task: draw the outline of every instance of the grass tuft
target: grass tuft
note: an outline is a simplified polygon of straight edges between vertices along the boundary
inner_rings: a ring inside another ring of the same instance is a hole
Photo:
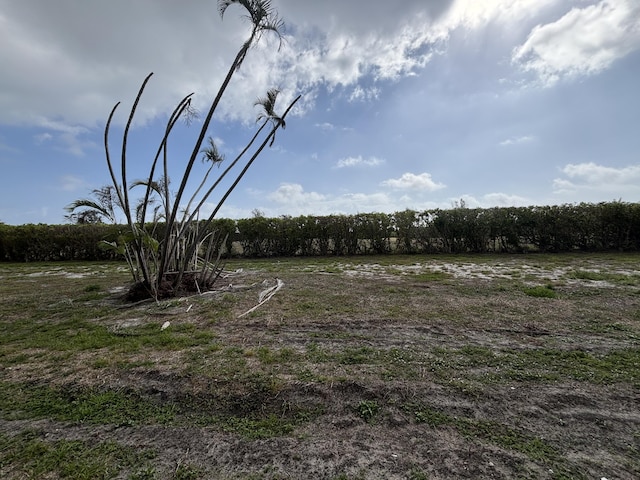
[[[532,297],[541,298],[557,298],[558,294],[557,293],[552,285],[545,285],[543,286],[527,287],[523,288],[523,292],[527,295]]]

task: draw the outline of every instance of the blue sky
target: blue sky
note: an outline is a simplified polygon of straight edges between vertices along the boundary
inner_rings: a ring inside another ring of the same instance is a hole
[[[398,2],[367,0],[271,1],[286,23],[285,42],[279,52],[274,39],[265,37],[251,52],[232,84],[209,132],[227,158],[233,158],[254,131],[256,112],[253,102],[270,88],[280,88],[282,105],[300,93],[303,97],[272,148],[264,152],[220,212],[219,217],[248,218],[256,208],[268,216],[346,214],[450,207],[462,198],[469,207],[517,206],[622,200],[636,203],[640,198],[640,3],[636,0],[405,0]],[[105,119],[116,101],[123,102],[115,118],[114,133],[120,130],[143,78],[154,71],[130,135],[130,178],[142,178],[159,142],[168,114],[183,96],[194,91],[195,107],[204,111],[248,32],[241,7],[231,6],[221,21],[215,1],[117,0],[90,3],[83,0],[0,0],[0,221],[10,224],[64,222],[64,206],[109,182],[102,141]],[[171,144],[172,180],[177,183],[199,123],[181,127]],[[114,134],[112,147],[117,153],[120,139]]]

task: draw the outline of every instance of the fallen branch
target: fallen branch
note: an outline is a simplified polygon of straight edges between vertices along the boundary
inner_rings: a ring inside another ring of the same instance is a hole
[[[284,282],[276,277],[276,285],[268,288],[260,292],[258,302],[258,304],[253,307],[239,316],[238,319],[252,312],[272,298],[274,294],[284,286]]]

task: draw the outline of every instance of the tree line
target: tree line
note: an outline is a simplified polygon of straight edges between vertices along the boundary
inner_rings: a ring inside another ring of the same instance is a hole
[[[587,203],[552,206],[435,209],[423,211],[407,210],[390,214],[376,213],[350,215],[265,217],[260,215],[241,220],[215,219],[207,228],[216,240],[215,249],[222,251],[223,255],[250,258],[261,257],[354,255],[405,253],[500,253],[602,251],[640,251],[640,203],[617,202]],[[12,226],[0,224],[0,261],[110,260],[119,258],[118,252],[104,247],[107,242],[115,242],[127,232],[124,225],[97,224]],[[159,242],[164,238],[163,224],[154,224],[152,233]]]

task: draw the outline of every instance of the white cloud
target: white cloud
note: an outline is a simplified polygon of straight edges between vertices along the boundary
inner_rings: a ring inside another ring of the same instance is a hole
[[[631,52],[640,49],[640,4],[635,0],[607,0],[582,8],[573,8],[557,21],[537,26],[533,29],[524,44],[514,49],[512,60],[526,71],[534,72],[545,85],[552,85],[563,77],[572,77],[597,73],[607,68],[616,60],[625,56]]]
[[[349,167],[355,167],[359,166],[372,167],[380,165],[384,163],[384,160],[374,157],[370,157],[366,159],[361,156],[355,157],[347,157],[339,160],[334,167],[337,169]]]
[[[277,190],[267,195],[268,199],[277,203],[291,205],[291,204],[298,205],[307,205],[313,203],[321,202],[325,200],[325,196],[314,192],[304,192],[302,185],[289,183],[282,183]]]
[[[439,208],[444,209],[450,208],[457,202],[463,200],[467,207],[474,208],[478,207],[487,208],[498,206],[516,206],[529,205],[534,202],[519,196],[500,193],[490,193],[477,198],[470,195],[464,195],[454,198],[444,198],[429,200],[425,200],[419,192],[410,191],[398,196],[383,192],[372,192],[368,193],[354,192],[339,194],[322,194],[315,192],[306,192],[301,184],[283,184],[276,191],[266,195],[255,192],[257,197],[273,201],[276,205],[261,204],[256,207],[268,216],[293,215],[321,215],[365,213],[393,213],[407,209],[424,210]],[[244,217],[249,216],[250,209],[246,209]]]
[[[156,72],[138,109],[138,121],[143,123],[170,110],[184,94],[195,91],[194,104],[201,109],[216,92],[234,56],[248,35],[247,22],[241,22],[242,8],[233,6],[221,22],[214,4],[206,0],[194,0],[185,5],[164,1],[140,0],[134,5],[124,0],[115,0],[90,5],[78,0],[62,0],[54,6],[47,0],[34,0],[30,2],[0,2],[0,62],[3,66],[0,90],[8,93],[0,98],[0,122],[12,124],[33,124],[35,117],[56,118],[68,125],[80,124],[91,127],[102,123],[115,102],[122,99],[127,110],[143,78],[151,71]],[[416,0],[402,6],[379,4],[362,15],[363,5],[357,2],[327,1],[317,5],[283,0],[274,3],[284,18],[288,29],[283,47],[278,54],[276,41],[268,35],[252,50],[231,84],[219,111],[220,115],[249,122],[256,118],[252,101],[273,87],[280,87],[282,106],[301,92],[305,94],[296,108],[299,113],[311,108],[320,87],[352,86],[354,99],[375,99],[379,90],[376,86],[365,89],[356,85],[364,75],[379,79],[395,79],[411,74],[425,65],[430,57],[427,46],[439,38],[429,26],[439,11]],[[118,115],[115,123],[124,122],[124,116]]]
[[[640,165],[633,165],[621,168],[617,168],[600,165],[590,162],[589,163],[573,164],[568,164],[560,170],[568,178],[557,178],[553,180],[553,189],[556,194],[574,194],[581,191],[589,191],[605,193],[616,196],[625,193],[640,195]]]
[[[191,0],[187,6],[168,1],[138,0],[134,5],[124,0],[90,3],[74,0],[14,2],[0,1],[0,64],[4,65],[0,85],[0,124],[39,125],[38,118],[55,119],[62,125],[101,126],[114,103],[121,99],[124,103],[114,121],[121,124],[140,84],[148,72],[155,71],[137,112],[138,122],[142,124],[171,110],[183,95],[195,91],[194,105],[202,110],[217,91],[230,62],[247,35],[247,24],[239,19],[243,9],[234,6],[221,22],[214,4],[206,0]],[[302,115],[314,106],[319,90],[343,87],[346,101],[378,100],[386,82],[417,74],[437,54],[445,54],[448,41],[456,32],[481,31],[488,26],[509,30],[561,4],[560,0],[446,0],[435,1],[407,0],[400,7],[392,2],[328,0],[321,2],[301,2],[297,0],[281,0],[274,3],[289,26],[283,48],[277,53],[277,42],[268,35],[250,53],[231,84],[218,112],[220,116],[250,122],[256,117],[253,100],[264,95],[267,88],[278,87],[281,91],[280,105],[284,106],[299,93],[305,94],[294,111]],[[640,8],[635,0],[611,0],[569,12],[559,20],[535,28],[525,43],[514,51],[514,61],[549,78],[574,69],[594,71],[638,47],[640,31],[637,27]]]
[[[457,28],[463,28],[467,30],[475,30],[495,22],[505,25],[520,23],[543,11],[548,7],[557,3],[557,0],[455,0],[441,23],[447,30],[453,30]]]
[[[252,208],[242,208],[232,205],[227,202],[225,202],[218,212],[216,218],[235,219],[243,219],[252,217]],[[206,203],[201,210],[203,219],[207,217],[214,211],[212,210],[217,206],[212,203]]]
[[[409,208],[421,209],[434,208],[438,205],[434,202],[428,202],[408,196],[397,197],[384,192],[351,192],[339,194],[328,193],[324,194],[316,192],[306,192],[301,184],[282,184],[273,192],[266,195],[262,194],[254,196],[273,202],[273,204],[263,203],[256,206],[268,216],[293,215],[321,215],[367,213],[381,212],[386,213],[391,213]]]
[[[47,129],[50,131],[36,135],[35,139],[37,143],[55,142],[53,147],[79,157],[84,156],[86,149],[96,148],[98,146],[93,142],[84,140],[80,137],[89,133],[89,129],[83,126],[73,125],[69,125],[57,120],[51,120],[44,117],[38,117],[35,122],[38,127]]]
[[[590,163],[572,164],[567,164],[561,171],[570,178],[580,181],[586,184],[596,185],[603,184],[636,184],[640,183],[640,165],[634,165],[622,168],[617,168],[604,166],[589,162]]]
[[[356,85],[349,97],[349,102],[354,102],[359,101],[364,102],[368,101],[377,100],[380,93],[380,89],[376,87],[364,88],[360,85]]]
[[[559,194],[571,194],[577,192],[577,186],[572,183],[572,182],[565,179],[557,178],[553,180],[553,189],[554,193]]]
[[[323,194],[315,192],[306,192],[301,184],[284,183],[280,185],[275,191],[259,197],[272,201],[274,205],[262,204],[257,207],[268,216],[291,215],[316,215],[347,214],[358,212],[379,212],[388,211],[393,204],[392,199],[384,193],[377,192],[368,193]]]
[[[533,202],[521,196],[502,193],[490,193],[482,196],[479,205],[483,208],[517,206],[524,206],[531,205]]]
[[[503,141],[498,144],[501,146],[508,146],[520,144],[524,143],[528,143],[534,140],[534,137],[529,135],[525,135],[527,136],[513,137],[512,137]]]
[[[381,184],[383,186],[403,190],[419,190],[434,191],[446,188],[446,185],[434,181],[429,173],[422,173],[417,175],[412,173],[404,173],[400,178],[384,180]]]
[[[453,197],[449,198],[448,202],[441,202],[437,208],[446,208],[457,207],[463,204],[468,208],[488,208],[499,207],[526,206],[535,203],[528,199],[520,196],[502,193],[489,193],[478,197],[468,194],[464,194],[457,197]]]

